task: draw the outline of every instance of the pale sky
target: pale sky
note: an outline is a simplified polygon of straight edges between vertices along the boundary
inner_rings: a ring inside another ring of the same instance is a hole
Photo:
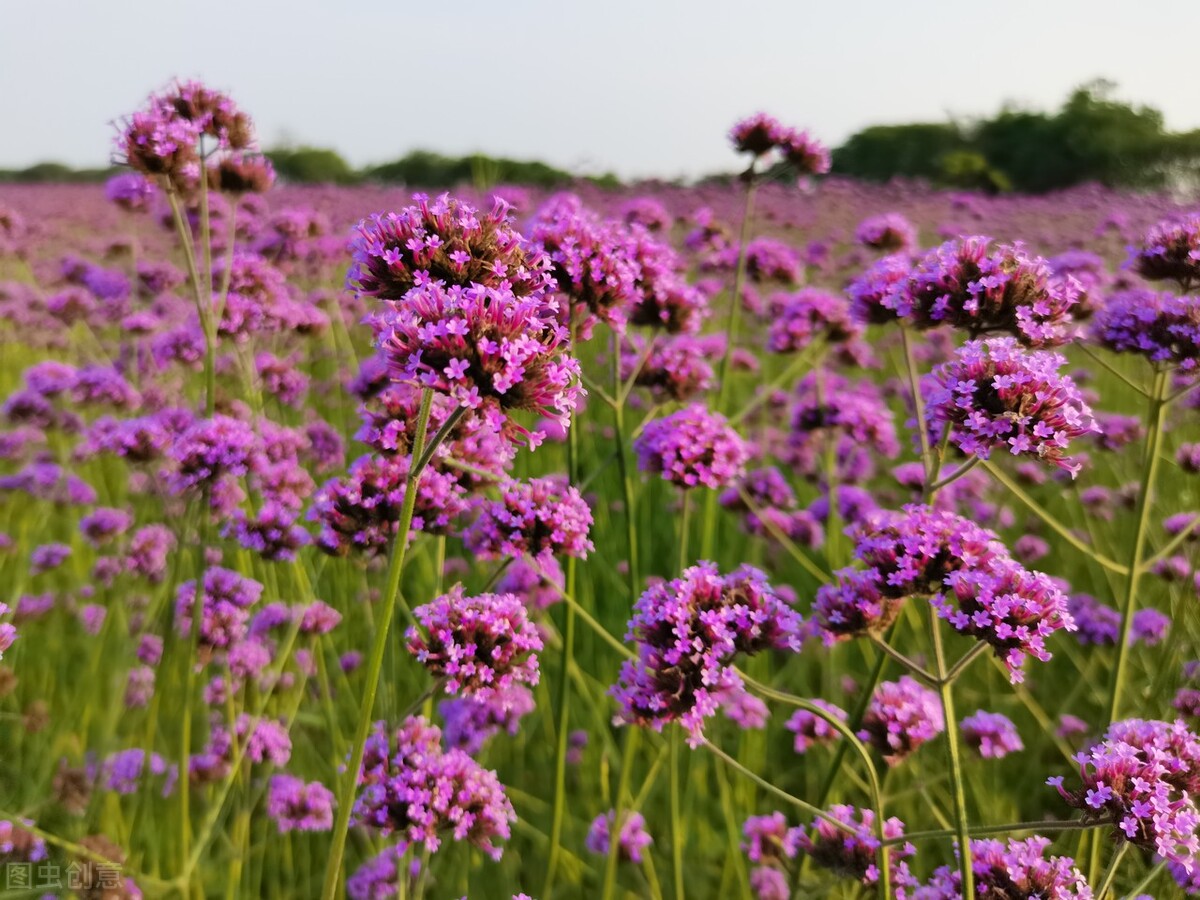
[[[355,165],[388,161],[418,147],[456,155],[476,151],[544,161],[575,171],[672,178],[732,169],[737,162],[724,137],[733,121],[760,108],[835,145],[866,124],[938,120],[992,113],[1006,98],[1039,108],[1055,108],[1073,87],[1098,76],[1118,82],[1118,97],[1158,107],[1173,130],[1200,128],[1200,99],[1193,43],[1200,30],[1200,0],[1164,0],[1138,5],[1110,0],[960,0],[862,0],[845,2],[677,0],[507,0],[412,3],[405,0],[192,0],[0,0],[0,168],[53,160],[79,166],[103,165],[109,157],[113,123],[174,76],[197,78],[226,91],[255,119],[263,147],[285,140],[335,148]]]

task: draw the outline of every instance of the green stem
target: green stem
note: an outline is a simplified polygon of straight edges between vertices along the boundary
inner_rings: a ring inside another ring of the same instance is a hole
[[[1113,885],[1121,861],[1130,845],[1123,841],[1119,845],[1113,854],[1102,878],[1100,884],[1095,893],[1095,900],[1105,900]]]
[[[345,846],[356,787],[371,723],[374,703],[391,623],[395,612],[417,494],[418,466],[410,466],[405,492],[392,550],[383,602],[376,628],[376,635],[365,675],[365,686],[350,760],[339,795],[338,811],[328,858],[322,894],[323,900],[336,900]],[[421,458],[432,402],[432,392],[425,388],[418,417],[412,457]]]
[[[625,745],[622,753],[621,768],[615,800],[612,820],[609,830],[609,843],[602,894],[603,900],[611,900],[616,883],[617,864],[619,855],[620,834],[623,823],[624,804],[630,782],[633,759],[636,751],[640,729],[636,726],[626,726]]]
[[[975,826],[970,829],[970,835],[978,837],[983,837],[1007,834],[1014,832],[1040,832],[1052,833],[1068,831],[1080,831],[1103,827],[1111,827],[1111,822],[1085,823],[1079,820],[1045,820]],[[901,844],[911,841],[941,840],[958,837],[958,829],[937,829],[907,833],[898,837],[885,839],[885,843],[890,845]]]
[[[938,678],[906,655],[897,650],[881,637],[872,633],[868,635],[872,644],[885,654],[899,663],[921,681],[930,686],[937,686]]]
[[[982,465],[994,478],[1070,545],[1098,564],[1119,574],[1128,574],[1128,567],[1101,554],[1076,536],[1062,523],[1037,502],[1013,479],[1001,469],[988,460],[983,460]]]
[[[739,247],[734,282],[724,329],[727,342],[718,373],[718,393],[716,401],[716,410],[724,410],[729,397],[730,387],[729,371],[731,359],[736,346],[740,317],[740,313],[747,266],[747,255],[746,250],[752,222],[756,189],[756,183],[752,174],[747,186],[745,205],[739,235]]]
[[[1117,720],[1127,675],[1129,650],[1133,616],[1136,610],[1137,589],[1143,570],[1143,560],[1155,482],[1159,466],[1165,414],[1167,405],[1164,399],[1168,382],[1167,371],[1157,372],[1147,414],[1145,446],[1143,452],[1142,471],[1135,513],[1136,529],[1130,552],[1125,589],[1121,604],[1122,622],[1117,649],[1117,660],[1112,679],[1108,717],[1110,723]]]
[[[670,744],[669,755],[670,769],[669,776],[672,855],[676,900],[684,900],[685,894],[683,859],[683,847],[684,841],[682,817],[680,811],[679,730],[673,729],[669,739]]]
[[[959,845],[959,862],[963,897],[975,897],[974,878],[962,764],[953,696],[953,682],[948,676],[939,620],[936,613],[931,613],[931,630],[946,733],[949,770],[953,792],[957,841]]]
[[[912,395],[921,449],[921,455],[927,484],[933,480],[933,454],[928,432],[923,399],[920,388],[920,377],[908,328],[902,326],[900,330],[910,388]]]

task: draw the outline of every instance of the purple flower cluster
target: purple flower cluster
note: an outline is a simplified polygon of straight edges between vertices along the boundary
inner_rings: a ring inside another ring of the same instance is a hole
[[[700,485],[714,489],[722,487],[742,474],[749,455],[748,446],[722,415],[709,411],[701,404],[693,404],[674,413],[648,423],[633,443],[641,471],[659,475],[669,482],[683,489],[689,489]]]
[[[495,773],[478,765],[469,755],[458,749],[442,750],[440,730],[419,717],[409,717],[389,739],[384,723],[378,722],[368,741],[358,780],[361,790],[353,810],[355,822],[377,828],[384,834],[397,834],[403,847],[419,845],[435,853],[440,847],[442,832],[449,832],[455,841],[467,841],[497,861],[503,850],[494,841],[507,839],[516,816]]]
[[[818,818],[813,821],[811,834],[802,831],[797,840],[799,848],[817,864],[847,878],[851,878],[866,886],[877,885],[880,875],[877,862],[879,843],[875,830],[876,814],[872,809],[859,809],[851,805],[839,804],[828,809],[828,816],[849,828],[840,828],[827,818]],[[909,843],[892,845],[886,854],[892,886],[905,887],[913,883],[905,858],[915,854],[915,848]],[[883,822],[883,835],[890,839],[904,837],[904,825],[898,818],[892,817]]]
[[[1168,292],[1160,293],[1143,289],[1133,289],[1111,295],[1095,319],[1092,332],[1097,341],[1115,352],[1139,354],[1153,362],[1177,367],[1181,372],[1191,374],[1200,370],[1200,296],[1181,296]]]
[[[961,727],[964,743],[984,758],[991,759],[1002,758],[1010,753],[1022,750],[1024,746],[1016,727],[1012,721],[1002,714],[980,710],[962,720]]]
[[[270,779],[267,798],[267,813],[275,822],[281,834],[292,831],[328,831],[333,825],[333,809],[336,804],[333,792],[319,782],[305,783],[301,778],[279,773]]]
[[[947,324],[966,331],[973,337],[996,332],[1010,334],[1029,347],[1052,347],[1068,342],[1075,338],[1072,310],[1080,301],[1083,286],[1071,276],[1056,276],[1044,258],[1030,255],[1021,244],[1002,244],[990,251],[990,239],[982,236],[969,236],[947,242],[916,261],[907,280],[881,302],[883,306],[921,330]]]
[[[838,484],[855,484],[868,479],[874,474],[876,457],[894,458],[900,450],[893,417],[878,387],[868,379],[850,379],[831,371],[824,370],[808,374],[796,384],[791,401],[790,425],[782,458],[800,474],[812,481],[823,479],[828,445],[832,441]]]
[[[724,351],[725,341],[721,336],[707,335],[699,337],[684,334],[666,338],[655,339],[648,345],[637,336],[632,336],[621,349],[621,378],[626,381],[632,379],[635,386],[647,388],[652,398],[658,403],[685,402],[710,389],[713,385],[714,371],[708,360],[720,358]]]
[[[483,500],[478,505],[478,517],[464,535],[465,546],[473,553],[485,559],[530,556],[541,562],[557,554],[583,558],[594,548],[588,536],[592,523],[592,513],[578,490],[559,477],[545,477],[522,481],[510,480],[499,487],[499,500]]]
[[[414,626],[406,631],[407,649],[436,677],[444,679],[446,693],[497,699],[516,684],[537,684],[539,674],[537,655],[544,645],[536,627],[529,621],[526,608],[516,594],[486,594],[465,597],[461,585],[456,585],[450,592],[414,609],[414,615],[426,633]]]
[[[819,175],[829,171],[831,158],[829,151],[806,133],[783,125],[771,116],[760,112],[738,122],[731,129],[729,137],[738,152],[752,154],[757,160],[778,149],[781,158],[801,175]]]
[[[1094,894],[1071,857],[1045,856],[1052,841],[1039,835],[1023,840],[1010,839],[1007,844],[994,840],[971,840],[972,864],[977,895],[986,898],[1044,898],[1048,900],[1093,900]],[[911,900],[962,900],[961,871],[956,867],[942,866],[934,872],[929,882],[916,888],[911,894]]]
[[[640,813],[624,810],[622,816],[622,822],[618,839],[617,859],[642,864],[644,850],[653,843],[653,839],[647,830],[644,817]],[[611,810],[607,813],[599,815],[591,822],[585,841],[585,846],[591,853],[607,856],[610,850],[611,830],[616,812]]]
[[[1076,625],[1075,639],[1082,645],[1116,646],[1119,639],[1122,619],[1120,611],[1086,594],[1071,594],[1068,598],[1068,611]],[[1160,640],[1170,622],[1161,612],[1151,607],[1145,607],[1134,612],[1130,635],[1130,644],[1143,643],[1151,647]]]
[[[1178,282],[1185,292],[1200,283],[1200,214],[1193,213],[1179,218],[1158,223],[1145,234],[1140,246],[1130,248],[1128,266],[1148,280],[1172,280]]]
[[[1152,720],[1130,719],[1112,723],[1103,740],[1077,755],[1081,785],[1070,792],[1063,787],[1064,777],[1057,776],[1047,780],[1071,807],[1082,811],[1084,822],[1112,824],[1114,838],[1152,851],[1190,874],[1200,850],[1200,813],[1193,799],[1200,788],[1200,738],[1177,719],[1174,723]]]
[[[247,115],[239,110],[229,97],[193,81],[175,84],[165,93],[151,96],[144,108],[132,114],[117,137],[116,147],[119,161],[152,178],[163,177],[175,190],[186,194],[198,187],[201,169],[201,154],[207,155],[214,150],[226,153],[251,149],[254,142],[252,123]],[[207,147],[203,143],[204,137],[213,141]]]
[[[480,695],[461,697],[443,701],[437,707],[444,721],[443,734],[446,746],[460,749],[472,756],[477,755],[487,741],[502,729],[513,735],[517,733],[521,718],[533,711],[535,705],[532,693],[524,685],[514,684],[502,690]]]
[[[944,731],[943,708],[937,693],[923,686],[909,676],[903,676],[896,682],[882,682],[873,694],[862,721],[862,727],[856,736],[879,751],[888,766],[897,765],[922,745]]]
[[[804,350],[820,337],[830,344],[844,344],[858,338],[862,331],[862,326],[851,318],[848,303],[843,297],[814,288],[807,287],[790,294],[776,294],[772,299],[772,318],[767,337],[767,349],[774,353],[794,353]]]
[[[994,447],[1005,446],[1012,455],[1029,455],[1076,475],[1083,465],[1064,454],[1071,440],[1099,430],[1090,410],[1072,379],[1058,371],[1067,361],[1057,353],[1024,351],[1011,337],[969,342],[959,349],[952,360],[936,368],[929,379],[928,411],[932,420],[950,424],[950,441],[965,453],[987,459]]]
[[[701,742],[703,724],[721,705],[722,696],[742,693],[742,680],[730,664],[739,653],[750,655],[770,648],[799,650],[801,618],[778,597],[762,572],[747,565],[724,577],[712,562],[700,562],[671,581],[653,585],[637,600],[625,639],[636,644],[637,659],[623,663],[618,683],[610,690],[621,708],[616,720],[628,724],[648,725],[657,730],[677,719],[688,732],[691,745]]]
[[[508,204],[496,197],[492,209],[485,213],[465,202],[443,194],[431,201],[427,195],[415,194],[414,204],[392,213],[374,215],[358,223],[351,244],[352,261],[346,284],[360,295],[387,301],[401,302],[412,289],[432,284],[463,288],[474,286],[491,289],[515,298],[538,297],[553,287],[548,256],[532,245],[515,229]]]
[[[213,567],[206,570],[203,577],[203,587],[199,601],[200,619],[198,636],[201,647],[207,650],[226,649],[238,642],[246,635],[249,619],[249,610],[261,597],[264,585],[223,567]],[[191,634],[193,613],[197,605],[197,581],[191,580],[181,584],[176,594],[175,623],[177,632],[184,638]]]
[[[418,284],[376,318],[377,342],[385,354],[394,377],[452,396],[460,405],[500,419],[505,410],[530,410],[566,426],[580,394],[578,362],[568,354],[568,332],[557,320],[557,302],[534,293],[520,298],[503,283],[497,287],[445,285],[435,281]],[[536,445],[540,436],[504,419],[505,432]]]
[[[850,312],[855,319],[864,324],[885,324],[896,320],[899,315],[897,298],[901,296],[912,268],[912,258],[906,253],[901,252],[885,256],[876,261],[862,274],[850,282],[845,291],[850,299]]]
[[[891,253],[911,250],[917,243],[916,227],[900,213],[886,213],[865,219],[856,227],[855,240],[866,247]]]
[[[794,749],[797,754],[804,754],[813,746],[831,743],[839,738],[841,734],[824,718],[806,709],[798,709],[789,719],[785,727],[795,734]],[[813,699],[812,703],[844,723],[848,720],[847,713],[838,706],[820,699]]]

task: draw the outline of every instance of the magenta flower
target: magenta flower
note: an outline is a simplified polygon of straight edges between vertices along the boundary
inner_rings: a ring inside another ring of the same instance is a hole
[[[725,696],[741,694],[744,685],[730,664],[739,653],[750,655],[770,648],[799,650],[801,618],[776,595],[763,573],[747,565],[724,577],[713,563],[702,561],[671,581],[653,585],[637,600],[625,639],[636,644],[638,659],[623,663],[618,682],[610,691],[621,708],[616,721],[628,724],[647,725],[658,731],[667,723],[678,720],[689,733],[689,744],[701,742],[704,720],[716,713]]]
[[[624,810],[622,816],[622,823],[618,840],[618,859],[640,864],[643,858],[643,851],[654,842],[646,829],[644,817],[640,813]],[[591,853],[606,856],[609,852],[611,838],[610,833],[616,812],[611,810],[607,813],[597,816],[591,824],[585,842],[585,846]]]
[[[1160,222],[1149,230],[1138,247],[1129,247],[1130,255],[1127,265],[1148,280],[1172,280],[1178,282],[1184,293],[1200,281],[1200,214],[1193,213],[1174,220]]]
[[[857,736],[878,751],[889,766],[897,765],[922,745],[944,731],[943,708],[937,694],[906,675],[895,682],[882,682],[873,694]]]
[[[867,886],[876,885],[879,879],[877,860],[879,844],[875,828],[876,815],[872,809],[859,809],[853,806],[840,804],[830,807],[828,815],[850,828],[844,831],[825,818],[816,818],[812,825],[812,833],[801,832],[798,841],[799,848],[812,859],[814,863]],[[904,858],[914,856],[915,848],[909,843],[893,845],[886,853],[893,887],[911,886],[913,881]],[[883,822],[883,834],[890,839],[903,837],[905,829],[903,822],[894,816]]]
[[[414,609],[414,615],[423,628],[411,627],[406,632],[407,648],[435,677],[445,679],[445,693],[489,697],[495,696],[518,684],[536,685],[539,676],[537,654],[544,644],[519,597],[511,594],[486,594],[465,596],[461,585],[456,585],[449,593]]]
[[[305,783],[302,779],[279,773],[270,779],[267,800],[267,813],[275,821],[280,833],[294,831],[329,831],[333,823],[333,810],[336,803],[333,792],[319,782]]]
[[[1006,897],[1045,898],[1049,900],[1093,900],[1094,894],[1071,857],[1044,856],[1052,841],[1040,835],[1023,840],[1010,839],[1007,844],[993,840],[971,840],[972,864],[977,894],[981,897]],[[929,882],[917,888],[911,895],[915,900],[962,900],[961,871],[944,865],[934,872]]]
[[[929,387],[928,408],[932,421],[950,424],[950,441],[965,453],[987,459],[995,447],[1004,447],[1013,455],[1030,455],[1077,476],[1082,464],[1064,454],[1072,440],[1098,430],[1090,409],[1070,377],[1058,373],[1067,360],[1056,353],[1023,351],[1012,338],[1000,338],[969,342],[958,350],[953,360],[936,368],[926,383]]]
[[[541,561],[558,554],[583,558],[594,548],[587,535],[592,525],[592,513],[579,492],[562,478],[547,477],[521,481],[509,481],[501,485],[499,500],[484,500],[478,504],[478,517],[463,536],[467,548],[482,558],[519,557],[527,555]]]
[[[1200,296],[1180,296],[1167,292],[1160,293],[1142,289],[1135,289],[1111,295],[1096,317],[1093,327],[1094,338],[1101,344],[1118,353],[1134,353],[1145,357],[1153,362],[1178,367],[1180,372],[1191,374],[1200,370]]]
[[[798,709],[784,726],[795,734],[794,749],[797,754],[805,753],[814,746],[832,743],[842,735],[825,719],[805,709]],[[811,702],[845,724],[848,718],[847,713],[836,705],[820,699],[815,699]]]
[[[991,759],[1002,758],[1010,753],[1025,749],[1019,734],[1011,720],[1001,714],[980,710],[962,720],[961,726],[964,743],[984,758]]]
[[[916,244],[916,228],[900,213],[886,213],[865,219],[856,227],[855,240],[867,247],[891,253],[911,250]]]
[[[702,485],[716,490],[743,474],[749,451],[745,443],[722,415],[708,411],[702,404],[693,404],[679,411],[648,423],[633,443],[641,471],[659,475],[680,488],[688,489]]]

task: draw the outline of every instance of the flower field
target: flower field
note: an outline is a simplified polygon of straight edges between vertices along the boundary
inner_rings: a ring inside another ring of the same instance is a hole
[[[435,194],[378,186],[278,185],[246,112],[228,96],[191,82],[170,85],[118,125],[116,156],[126,168],[105,185],[3,185],[0,200],[0,897],[529,898],[1165,898],[1200,892],[1200,213],[1173,197],[1087,187],[1041,197],[979,195],[827,178],[829,152],[811,136],[759,114],[731,128],[741,178],[553,193],[510,184]]]

